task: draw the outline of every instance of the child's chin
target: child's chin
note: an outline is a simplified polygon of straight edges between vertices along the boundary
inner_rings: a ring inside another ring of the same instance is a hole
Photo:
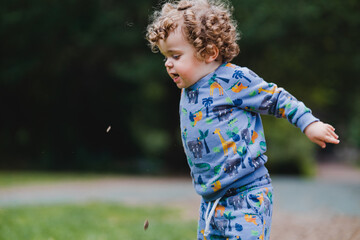
[[[186,88],[180,83],[177,83],[176,86],[180,89]]]

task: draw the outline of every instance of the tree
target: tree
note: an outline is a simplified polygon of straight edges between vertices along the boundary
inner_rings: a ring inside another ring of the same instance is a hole
[[[232,212],[230,211],[226,211],[228,212],[224,212],[224,216],[226,220],[227,218],[228,222],[228,231],[232,231],[231,224],[231,220],[235,219],[236,217],[237,216],[232,216]]]
[[[202,141],[203,139],[204,143],[204,144],[206,151],[207,154],[210,153],[209,147],[208,146],[206,140],[205,140],[208,135],[209,130],[207,130],[204,132],[203,133],[200,129],[199,131],[200,137],[197,139],[200,141]]]
[[[213,103],[213,97],[207,97],[209,98],[204,98],[202,99],[202,103],[206,108],[206,117],[209,117],[209,108]]]

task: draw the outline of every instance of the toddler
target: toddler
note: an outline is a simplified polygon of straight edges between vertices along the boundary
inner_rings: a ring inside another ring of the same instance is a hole
[[[324,148],[327,143],[340,143],[333,127],[318,120],[305,105],[283,89],[272,83],[268,83],[248,68],[235,65],[229,62],[240,52],[237,42],[239,36],[236,23],[232,18],[229,5],[219,1],[201,0],[183,0],[163,4],[161,11],[155,11],[152,21],[147,29],[147,38],[153,51],[160,51],[165,57],[165,66],[169,75],[178,88],[182,89],[179,110],[183,145],[187,158],[196,192],[202,196],[198,228],[198,239],[240,239],[244,240],[257,239],[269,239],[272,213],[272,186],[268,171],[264,165],[267,161],[266,152],[266,144],[260,114],[269,114],[286,119],[304,132],[309,139]]]

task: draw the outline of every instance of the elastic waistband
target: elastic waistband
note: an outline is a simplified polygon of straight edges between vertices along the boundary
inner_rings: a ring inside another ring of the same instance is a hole
[[[225,187],[217,192],[214,193],[209,195],[203,196],[202,195],[203,198],[206,202],[211,201],[213,201],[224,196],[229,189],[242,187],[247,186],[252,183],[256,181],[258,179],[267,175],[268,175],[268,171],[266,167],[262,165],[254,172],[251,173],[239,179],[230,185]]]
[[[244,186],[237,187],[235,188],[231,188],[227,190],[223,197],[225,197],[225,198],[233,196],[241,192],[247,191],[251,191],[254,188],[269,184],[269,183],[273,182],[272,181],[269,174],[267,174],[263,176]]]

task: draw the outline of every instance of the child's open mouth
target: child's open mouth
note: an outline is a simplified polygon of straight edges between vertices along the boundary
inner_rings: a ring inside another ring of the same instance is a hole
[[[177,74],[172,74],[172,80],[173,78],[174,82],[177,82],[179,80],[180,76]]]

